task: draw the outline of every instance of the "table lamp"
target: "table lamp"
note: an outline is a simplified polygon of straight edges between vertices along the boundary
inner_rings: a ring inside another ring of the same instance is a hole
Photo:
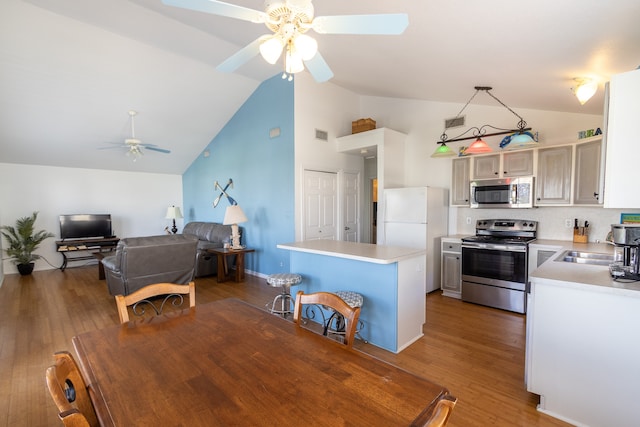
[[[244,249],[240,244],[240,237],[239,232],[238,223],[247,222],[248,220],[246,216],[242,210],[239,205],[236,204],[226,207],[225,215],[223,221],[223,225],[232,225],[232,242],[231,249]]]
[[[183,218],[183,215],[182,215],[179,207],[171,206],[167,209],[166,219],[172,219],[173,221],[173,225],[171,229],[172,233],[175,234],[177,233],[178,229],[177,230],[175,219],[178,218]]]

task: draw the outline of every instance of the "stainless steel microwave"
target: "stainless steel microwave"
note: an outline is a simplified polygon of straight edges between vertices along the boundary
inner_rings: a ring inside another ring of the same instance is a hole
[[[471,181],[470,186],[470,208],[533,208],[534,186],[534,177],[530,176],[525,177],[518,177],[498,179],[484,179]]]

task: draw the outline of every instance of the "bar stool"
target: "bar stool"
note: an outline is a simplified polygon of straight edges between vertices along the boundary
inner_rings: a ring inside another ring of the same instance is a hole
[[[302,280],[301,275],[292,273],[275,273],[277,274],[272,274],[267,277],[267,283],[273,287],[282,287],[282,292],[276,296],[271,304],[271,308],[268,310],[273,314],[281,314],[284,318],[288,314],[294,313],[290,305],[294,302],[290,293],[290,286],[299,284]],[[280,309],[276,309],[279,300],[280,302]],[[266,304],[267,308],[270,304]]]
[[[324,334],[326,335],[330,334],[341,335],[345,335],[345,324],[344,317],[337,312],[334,311],[324,326]],[[362,307],[364,300],[363,296],[361,294],[351,291],[336,291],[334,293],[344,300],[350,307]],[[364,342],[367,343],[360,334],[360,332],[364,327],[362,320],[358,320],[358,325],[356,331],[355,336]]]

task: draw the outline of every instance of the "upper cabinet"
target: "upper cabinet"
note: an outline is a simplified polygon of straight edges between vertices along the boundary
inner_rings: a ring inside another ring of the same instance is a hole
[[[538,149],[538,169],[535,183],[536,205],[547,205],[570,204],[571,200],[571,179],[572,157],[573,145],[545,148]]]
[[[533,150],[524,150],[520,151],[504,152],[503,158],[502,177],[528,176],[533,176]]]
[[[606,135],[606,152],[605,177],[604,208],[640,208],[640,195],[634,177],[635,170],[638,166],[640,157],[640,146],[637,135],[638,121],[640,117],[640,69],[613,76],[609,85],[608,112],[608,121]]]
[[[601,199],[601,178],[600,180],[601,162],[602,140],[598,139],[587,143],[576,144],[575,149],[575,169],[574,192],[574,204],[599,204]]]
[[[473,161],[474,165],[473,172],[473,178],[478,179],[501,178],[521,176],[529,176],[533,175],[533,150],[524,150],[520,151],[514,151],[497,154],[473,156]]]
[[[474,156],[473,159],[474,168],[473,169],[473,179],[479,179],[498,178],[500,171],[500,161],[501,157],[499,153],[491,155]]]
[[[453,175],[452,177],[451,206],[469,206],[470,198],[470,158],[466,158],[457,158],[452,160],[452,167]]]
[[[470,179],[503,178],[522,176],[535,176],[535,206],[546,206],[601,205],[603,189],[602,158],[602,137],[598,136],[570,144],[517,151],[510,151],[494,154],[452,159],[452,183],[451,206],[469,206],[469,187]]]

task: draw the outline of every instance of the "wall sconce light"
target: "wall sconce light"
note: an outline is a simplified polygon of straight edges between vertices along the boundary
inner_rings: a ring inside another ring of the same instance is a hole
[[[522,148],[528,146],[535,145],[537,142],[524,119],[491,93],[492,88],[485,86],[475,86],[475,92],[460,111],[455,118],[459,118],[464,111],[477,94],[481,91],[485,92],[513,114],[519,119],[516,129],[505,129],[496,127],[489,125],[484,125],[480,127],[472,127],[455,138],[449,139],[445,129],[437,143],[439,146],[430,157],[445,157],[456,156],[455,152],[445,144],[465,140],[476,139],[469,147],[464,150],[465,154],[477,154],[491,152],[491,149],[482,138],[491,136],[512,134],[505,138],[500,145],[502,149],[512,144],[514,145],[508,148]],[[498,131],[496,132],[487,133],[488,128]],[[470,131],[472,136],[466,136]]]
[[[597,83],[595,80],[588,78],[574,78],[576,85],[572,90],[575,95],[579,101],[582,106],[596,93],[597,89]]]

